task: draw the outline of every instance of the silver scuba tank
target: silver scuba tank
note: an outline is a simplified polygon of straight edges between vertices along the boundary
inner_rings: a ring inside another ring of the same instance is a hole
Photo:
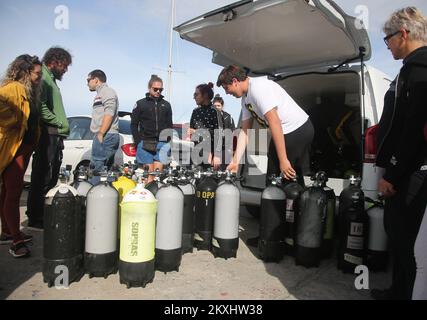
[[[106,277],[110,274],[116,273],[118,269],[117,231],[118,219],[118,211],[119,195],[116,189],[111,186],[108,181],[108,174],[102,171],[99,184],[91,188],[87,196],[86,234],[85,251],[85,268],[90,277]]]
[[[367,208],[367,212],[369,219],[369,228],[367,258],[367,267],[372,271],[377,272],[382,271],[386,271],[389,257],[388,252],[388,238],[384,226],[384,206],[382,201],[373,201],[366,197],[365,199],[367,203],[370,202]]]
[[[221,257],[227,259],[232,257],[236,258],[239,241],[239,220],[240,198],[240,192],[235,183],[234,185],[232,172],[226,172],[226,177],[224,182],[219,184],[216,190],[215,203],[214,224],[212,242],[212,252],[215,257]]]
[[[179,267],[181,262],[182,252],[182,232],[183,222],[184,200],[184,193],[176,186],[171,177],[171,178],[167,180],[167,184],[164,185],[157,191],[156,198],[158,202],[157,207],[156,241],[155,258],[155,265],[157,270],[165,272],[175,271],[179,271]]]

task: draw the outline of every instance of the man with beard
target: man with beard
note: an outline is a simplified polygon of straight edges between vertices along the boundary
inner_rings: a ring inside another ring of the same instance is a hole
[[[42,74],[42,91],[40,101],[40,118],[41,136],[33,157],[31,179],[31,184],[27,204],[28,228],[43,230],[43,220],[44,198],[49,189],[53,188],[57,182],[62,161],[63,139],[69,135],[69,126],[63,104],[61,93],[56,81],[57,80],[61,81],[63,76],[67,71],[72,62],[72,58],[69,52],[59,47],[53,47],[48,49],[43,58]]]

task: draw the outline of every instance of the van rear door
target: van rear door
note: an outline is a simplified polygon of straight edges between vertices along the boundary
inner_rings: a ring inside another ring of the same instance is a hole
[[[220,65],[236,64],[246,68],[255,73],[264,74],[281,74],[309,68],[316,69],[322,66],[332,66],[349,59],[359,57],[359,47],[365,47],[365,61],[371,57],[371,47],[367,33],[363,26],[362,22],[344,13],[333,1],[327,0],[244,0],[216,10],[182,24],[175,28],[182,38],[213,51],[213,62]]]

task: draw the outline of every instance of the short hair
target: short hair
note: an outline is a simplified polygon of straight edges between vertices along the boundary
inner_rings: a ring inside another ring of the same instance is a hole
[[[195,88],[199,90],[202,95],[202,96],[207,95],[210,101],[211,100],[213,99],[214,93],[213,88],[214,86],[212,82],[207,83],[209,84],[203,83],[205,84],[200,84]]]
[[[213,99],[213,103],[218,102],[223,106],[224,106],[224,101],[222,97],[218,94],[217,93]]]
[[[233,65],[229,65],[222,70],[218,77],[218,79],[216,85],[219,87],[223,85],[223,84],[228,85],[232,83],[233,78],[237,79],[238,81],[242,81],[246,80],[247,76],[247,72],[243,69],[237,66]]]
[[[409,32],[408,36],[410,40],[414,40],[426,42],[427,40],[427,21],[420,10],[415,7],[408,7],[395,11],[385,23],[383,27],[384,34],[391,34],[403,28]]]
[[[42,62],[46,65],[47,65],[52,62],[62,62],[68,64],[66,65],[71,65],[72,61],[72,57],[70,53],[66,50],[60,47],[56,46],[57,47],[52,47],[47,50],[43,57]]]
[[[89,73],[89,77],[94,78],[98,78],[101,82],[105,83],[107,80],[106,74],[101,70],[97,69],[95,70],[94,70]]]
[[[148,87],[151,88],[153,83],[156,82],[161,82],[163,85],[163,80],[158,76],[154,74],[152,75],[151,76],[151,77],[148,83]]]

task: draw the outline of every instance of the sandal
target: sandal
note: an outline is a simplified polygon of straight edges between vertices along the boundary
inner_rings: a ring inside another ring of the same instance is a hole
[[[30,255],[30,251],[27,247],[24,241],[21,241],[19,242],[11,245],[9,252],[14,258],[20,258],[27,257]]]

